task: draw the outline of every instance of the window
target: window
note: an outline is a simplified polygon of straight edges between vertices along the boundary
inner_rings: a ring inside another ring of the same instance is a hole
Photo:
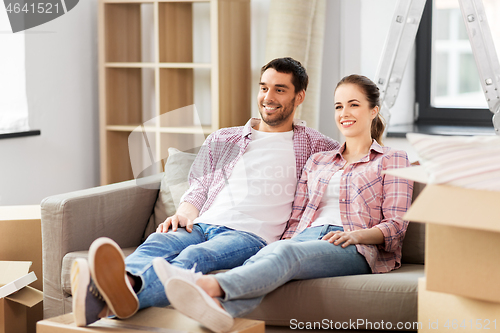
[[[13,34],[10,25],[8,17],[4,6],[0,4],[0,48],[3,52],[0,52],[0,136],[5,138],[4,134],[15,132],[24,132],[29,131],[28,118],[28,110],[26,93],[25,74],[25,42],[23,33]]]
[[[480,83],[478,71],[475,63],[458,0],[429,0],[426,5],[417,36],[416,85],[416,96],[418,108],[418,117],[417,124],[422,125],[432,124],[437,125],[450,125],[485,126],[492,127],[492,114],[489,110]],[[497,54],[500,43],[500,27],[493,18],[500,16],[500,7],[497,0],[482,0],[488,14],[488,21],[492,34],[497,46]]]

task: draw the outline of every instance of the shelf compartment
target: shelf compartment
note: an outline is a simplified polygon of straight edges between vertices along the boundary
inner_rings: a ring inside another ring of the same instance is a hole
[[[107,156],[106,156],[108,168],[106,168],[106,177],[107,183],[114,183],[133,179],[133,174],[129,156],[128,139],[130,132],[116,132],[107,132],[106,135]]]
[[[211,63],[211,43],[210,20],[210,2],[180,2],[160,2],[158,7],[159,9],[159,58],[161,63]]]
[[[107,91],[106,102],[107,116],[106,125],[134,125],[141,124],[145,121],[152,119],[156,116],[155,83],[155,76],[154,69],[144,68],[106,68],[105,72],[106,78],[106,93]]]
[[[139,126],[129,134],[128,138],[129,156],[134,178],[140,178],[159,173],[162,169],[161,159],[158,158],[157,141],[157,137],[159,137],[156,132],[146,131],[144,127]]]
[[[139,124],[135,124],[137,125],[110,125],[106,126],[106,130],[110,131],[125,132],[131,132],[137,129],[137,127],[142,126]],[[158,131],[157,127],[153,126],[144,126],[144,130],[147,132],[156,132]]]
[[[205,126],[211,126],[211,105],[212,101],[211,90],[211,70],[202,68],[190,69],[163,69],[160,69],[160,113],[161,117],[160,122],[160,127],[182,127]]]
[[[154,62],[156,51],[154,47],[155,43],[154,22],[154,5],[151,1],[150,3],[106,3],[104,6],[105,24],[104,28],[105,32],[105,62]]]
[[[160,155],[161,159],[165,162],[168,157],[168,148],[176,148],[184,152],[197,153],[206,138],[206,134],[191,134],[169,133],[160,133],[160,140],[161,144]]]
[[[190,126],[188,127],[160,127],[159,130],[160,133],[168,133],[187,134],[203,134],[207,136],[216,130],[211,127],[212,126]]]
[[[134,62],[130,63],[124,62],[110,62],[105,64],[106,68],[161,68],[191,68],[193,69],[198,68],[202,68],[211,69],[213,64],[207,63],[164,63],[142,62],[144,63],[138,62]]]
[[[153,68],[153,69],[157,67],[157,64],[150,62],[143,62],[145,63],[139,62],[128,62],[130,63],[124,62],[107,62],[109,63],[105,63],[105,67],[108,68]]]

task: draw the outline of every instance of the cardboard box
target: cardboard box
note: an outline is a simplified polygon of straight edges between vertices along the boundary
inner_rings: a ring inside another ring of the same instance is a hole
[[[124,332],[128,333],[145,332],[178,332],[206,333],[211,332],[195,321],[170,308],[161,308],[151,307],[140,311],[135,315],[125,320],[109,319],[102,319],[86,327],[76,327],[74,321],[72,313],[37,322],[37,333],[58,333],[81,332],[91,332],[95,333],[100,332]],[[261,321],[237,318],[231,332],[248,333],[265,333],[265,323]]]
[[[43,300],[43,293],[27,285],[37,280],[34,272],[28,273],[32,262],[0,261],[0,294],[2,298],[0,300],[0,332],[9,333],[23,333],[28,332],[27,307],[32,307],[39,303]]]
[[[28,261],[32,262],[31,268],[38,279],[29,286],[41,291],[43,287],[42,264],[42,252],[41,229],[40,218],[41,220],[41,211],[39,205],[30,205],[28,206],[0,206],[0,260],[5,261]],[[27,333],[35,333],[37,321],[43,319],[43,301],[30,308],[15,302],[8,301],[7,307],[11,313],[9,316],[5,317],[5,300],[1,299],[0,312],[2,314],[0,320],[0,333],[5,333],[4,318],[13,318],[13,313],[26,313],[24,321],[17,317],[16,320],[19,324],[27,322]],[[25,332],[22,330],[13,330],[16,332]]]
[[[437,292],[426,290],[426,282],[425,278],[419,278],[418,306],[418,321],[420,326],[418,332],[479,332],[484,330],[487,332],[500,332],[500,304],[496,303],[478,300],[450,294]]]
[[[500,192],[466,189],[452,186],[428,184],[403,217],[407,220],[426,223],[426,244],[425,267],[427,282],[427,290],[453,294],[500,303],[500,289],[497,284],[500,279],[500,266],[498,262],[500,255],[500,227],[498,211],[500,204]],[[427,183],[427,176],[421,166],[409,168],[390,170],[391,174],[423,183]]]

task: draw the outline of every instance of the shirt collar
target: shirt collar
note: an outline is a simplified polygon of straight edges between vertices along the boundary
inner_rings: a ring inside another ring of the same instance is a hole
[[[383,149],[381,145],[374,139],[372,140],[372,144],[369,150],[380,154],[383,154]],[[341,146],[340,150],[337,151],[336,155],[342,156],[340,155],[345,151],[346,145],[345,141]],[[370,160],[371,154],[366,155],[368,156],[363,157],[360,161],[361,162],[368,162],[366,161]]]
[[[251,133],[252,128],[257,125],[262,121],[260,120],[262,119],[253,117],[245,124],[242,135],[244,137],[249,137]],[[300,126],[304,127],[306,126],[306,122],[302,120],[298,119],[294,119],[293,121],[293,125],[296,126]]]

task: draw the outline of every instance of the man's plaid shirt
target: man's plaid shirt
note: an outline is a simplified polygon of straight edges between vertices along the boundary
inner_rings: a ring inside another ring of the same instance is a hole
[[[370,153],[363,158],[359,162],[348,165],[343,172],[340,185],[340,212],[344,231],[350,231],[375,227],[380,229],[384,236],[384,244],[376,245],[356,244],[357,249],[366,259],[373,273],[381,273],[390,271],[401,266],[401,255],[402,243],[408,223],[401,218],[412,203],[413,182],[383,173],[384,170],[410,166],[406,152],[381,146],[374,140],[370,149]],[[316,154],[310,157],[305,166],[297,188],[292,210],[292,215],[283,238],[292,237],[310,226],[314,220],[316,211],[326,190],[332,175],[343,167],[347,163],[341,155],[345,148],[345,144],[341,149]]]
[[[236,163],[245,152],[252,139],[251,128],[255,126],[261,121],[257,118],[251,118],[245,126],[226,128],[221,129],[213,133],[206,139],[191,168],[189,176],[190,187],[180,200],[193,204],[199,211],[199,216],[210,208],[216,197],[225,185]],[[304,126],[302,121],[294,120],[293,141],[296,163],[297,180],[299,179],[307,159],[313,154],[318,152],[339,149],[339,143],[315,130]]]

